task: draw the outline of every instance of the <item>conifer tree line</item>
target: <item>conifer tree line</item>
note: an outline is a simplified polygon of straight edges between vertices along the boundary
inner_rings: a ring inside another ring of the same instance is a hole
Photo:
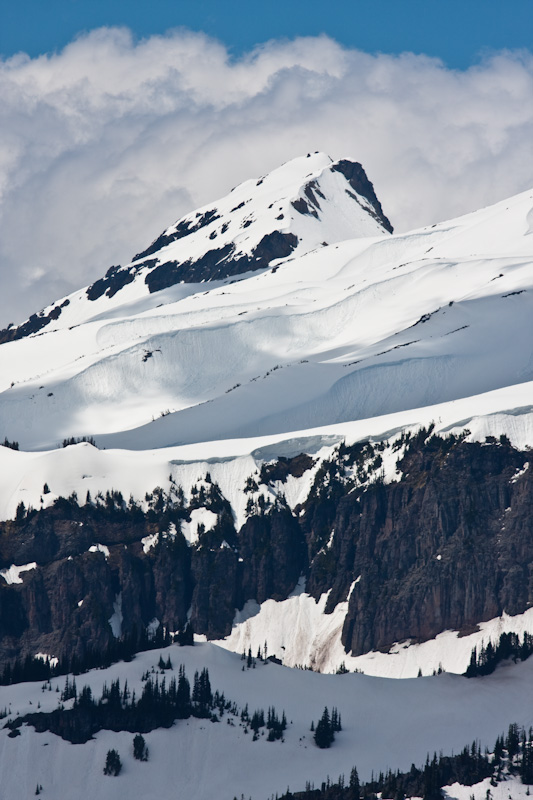
[[[12,663],[7,663],[0,675],[0,685],[10,685],[23,682],[46,681],[61,675],[79,675],[94,669],[104,669],[120,661],[130,662],[138,652],[164,648],[172,644],[183,646],[194,646],[194,636],[192,626],[188,623],[184,629],[175,635],[172,635],[160,625],[152,637],[144,628],[138,630],[135,626],[131,633],[123,636],[119,639],[112,639],[104,650],[89,647],[82,658],[74,655],[52,660],[28,655],[23,661],[17,659]]]
[[[167,681],[167,670],[174,671],[170,659],[165,660],[160,656],[158,670],[147,671],[142,675],[143,688],[139,697],[128,686],[127,680],[123,686],[119,679],[104,684],[100,698],[95,698],[90,687],[86,685],[79,691],[74,677],[66,676],[64,687],[58,700],[58,707],[50,712],[36,712],[17,717],[6,723],[11,735],[17,735],[22,724],[30,724],[38,732],[49,731],[72,743],[85,743],[100,730],[125,731],[140,734],[159,728],[171,727],[176,721],[194,717],[220,722],[226,714],[228,724],[234,725],[233,719],[240,717],[240,724],[246,734],[252,729],[254,741],[264,734],[261,729],[266,728],[268,742],[281,741],[288,724],[284,710],[280,716],[273,706],[266,711],[259,709],[250,715],[247,706],[242,710],[222,693],[212,690],[208,668],[195,672],[192,687],[183,664],[179,666],[177,678],[174,674]],[[134,738],[134,752],[143,752],[141,739]],[[50,681],[42,685],[42,691],[52,690]],[[73,701],[67,709],[64,704]]]
[[[501,634],[497,645],[493,645],[490,639],[486,647],[482,642],[479,652],[475,646],[472,651],[469,665],[465,673],[466,677],[475,677],[493,673],[499,663],[506,660],[512,659],[516,662],[526,660],[533,652],[533,635],[524,631],[522,641],[516,633],[505,633]]]
[[[293,793],[289,791],[280,796],[276,795],[276,800],[378,800],[378,795],[384,800],[405,800],[412,797],[427,800],[442,800],[442,788],[456,782],[466,786],[472,786],[489,777],[492,788],[511,776],[519,778],[524,785],[533,786],[533,728],[528,731],[513,723],[509,727],[507,733],[498,737],[492,752],[482,751],[477,740],[464,748],[460,754],[453,756],[437,756],[436,752],[431,759],[429,755],[423,768],[417,768],[413,764],[408,772],[393,772],[381,773],[366,783],[360,783],[356,767],[352,769],[348,784],[342,774],[334,783],[329,778],[317,788],[308,781],[305,791]]]

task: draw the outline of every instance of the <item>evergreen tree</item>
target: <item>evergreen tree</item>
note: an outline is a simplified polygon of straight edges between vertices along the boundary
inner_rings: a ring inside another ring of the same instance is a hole
[[[324,749],[330,747],[334,740],[334,732],[331,723],[330,715],[326,706],[321,718],[316,725],[315,736],[314,735],[315,742],[319,748]]]
[[[250,726],[254,732],[254,733],[258,733],[259,728],[264,727],[265,725],[264,711],[262,710],[256,710],[252,716]]]
[[[178,718],[186,719],[190,714],[191,706],[190,685],[185,673],[184,665],[181,665],[179,669],[179,675],[177,689],[176,701]]]
[[[360,792],[360,786],[357,768],[354,766],[352,769],[350,774],[349,787],[351,798],[351,800],[359,800]]]
[[[25,518],[26,514],[26,509],[23,501],[19,501],[21,502],[17,505],[15,518],[15,522],[19,524],[23,522]]]
[[[137,734],[133,740],[133,755],[136,760],[147,762],[148,760],[149,752],[144,738],[141,734]]]
[[[508,752],[509,758],[512,759],[518,753],[519,747],[520,736],[519,735],[519,729],[517,724],[514,723],[509,725],[508,734],[506,742],[506,748]]]
[[[105,775],[114,776],[118,776],[122,768],[122,763],[118,751],[114,749],[110,749],[107,753],[106,759],[106,763],[103,771]]]

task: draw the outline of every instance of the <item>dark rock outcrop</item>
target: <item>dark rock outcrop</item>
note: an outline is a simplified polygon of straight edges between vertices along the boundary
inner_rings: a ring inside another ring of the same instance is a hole
[[[405,475],[400,482],[385,485],[379,481],[364,492],[345,495],[337,502],[335,517],[327,519],[335,533],[330,549],[314,558],[309,585],[316,596],[330,588],[329,609],[346,597],[350,583],[359,578],[352,592],[343,632],[345,648],[359,654],[371,649],[388,648],[393,642],[408,639],[423,641],[447,629],[472,629],[476,624],[506,612],[513,615],[525,611],[533,600],[533,589],[530,576],[533,569],[533,533],[531,526],[532,476],[528,469],[514,484],[511,479],[530,457],[506,445],[485,445],[431,437],[428,443],[411,447],[399,466]]]
[[[3,523],[0,535],[0,562],[2,566],[37,562],[37,568],[22,573],[22,583],[9,585],[0,579],[0,662],[38,652],[61,656],[75,656],[82,661],[89,650],[104,652],[113,637],[110,619],[115,614],[117,601],[120,596],[123,635],[146,626],[156,618],[177,631],[185,626],[191,595],[190,551],[181,535],[172,541],[164,540],[145,555],[140,540],[159,529],[142,516],[138,522],[99,520],[86,507],[75,510],[65,519],[65,509],[60,507],[40,512],[23,524]],[[89,548],[97,542],[109,549],[109,558],[102,552],[90,552]]]
[[[177,262],[169,261],[158,265],[146,274],[145,281],[151,293],[164,289],[181,282],[192,283],[219,280],[248,272],[266,268],[276,259],[288,257],[298,244],[298,238],[293,234],[274,231],[265,235],[249,255],[236,252],[234,243],[229,243],[219,248],[213,248],[194,261]]]
[[[46,315],[43,310],[37,314],[31,315],[28,320],[20,325],[15,327],[11,325],[4,329],[0,330],[0,344],[2,344],[20,339],[40,331],[51,322],[57,320],[60,316],[63,309],[71,303],[67,297],[61,304],[54,305]]]
[[[133,281],[137,270],[131,269],[123,269],[120,265],[116,265],[109,268],[104,277],[98,280],[87,288],[86,292],[88,300],[93,301],[105,294],[110,298],[112,297],[125,286]]]
[[[215,208],[201,214],[199,211],[194,218],[184,218],[168,233],[165,232],[155,239],[147,249],[135,255],[132,261],[136,262],[156,253],[164,247],[173,242],[183,238],[192,233],[197,231],[220,218]]]
[[[369,202],[371,209],[366,208],[374,217],[388,232],[393,233],[393,228],[389,220],[384,214],[382,207],[375,193],[373,185],[368,178],[364,169],[360,163],[344,159],[332,164],[332,170],[342,173],[353,189],[355,193],[363,197]],[[357,197],[353,196],[356,201]]]

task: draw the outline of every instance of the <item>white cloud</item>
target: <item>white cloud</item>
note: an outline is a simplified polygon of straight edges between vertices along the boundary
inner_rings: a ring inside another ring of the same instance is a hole
[[[499,53],[465,72],[452,71],[425,55],[374,56],[344,48],[326,37],[270,42],[235,62],[219,42],[181,30],[135,43],[125,29],[99,29],[75,41],[58,54],[31,59],[21,55],[0,63],[0,324],[19,320],[57,297],[99,277],[111,263],[125,263],[180,215],[227,192],[235,183],[263,173],[290,158],[311,150],[324,150],[333,157],[352,156],[363,163],[397,231],[441,220],[495,201],[533,185],[533,56],[529,53]]]

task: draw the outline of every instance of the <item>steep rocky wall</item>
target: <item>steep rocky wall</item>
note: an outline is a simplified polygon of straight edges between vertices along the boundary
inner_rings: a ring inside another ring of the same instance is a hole
[[[279,494],[273,506],[251,503],[247,522],[236,532],[229,505],[216,486],[196,496],[196,508],[203,503],[217,513],[217,524],[190,547],[179,530],[181,521],[189,518],[192,506],[162,504],[148,513],[125,507],[102,508],[63,501],[48,509],[0,524],[0,569],[36,562],[38,567],[20,574],[22,582],[10,584],[0,577],[0,663],[28,653],[75,654],[82,659],[89,648],[104,650],[114,636],[109,620],[116,614],[119,596],[123,635],[158,620],[168,631],[183,629],[189,617],[195,631],[214,639],[229,634],[236,608],[241,608],[247,600],[286,599],[303,573],[307,578],[307,589],[315,598],[330,590],[327,611],[346,598],[355,579],[343,632],[345,648],[358,654],[405,639],[425,640],[446,629],[466,630],[505,611],[513,615],[527,609],[533,600],[533,471],[525,467],[531,454],[513,449],[507,442],[469,443],[460,438],[441,439],[424,433],[398,444],[342,446],[331,460],[322,464],[306,502],[292,511],[283,500],[283,480],[288,472],[287,462],[263,471],[260,478]],[[380,477],[381,453],[398,457],[402,480],[385,484]],[[154,544],[145,552],[141,539],[152,536]]]

